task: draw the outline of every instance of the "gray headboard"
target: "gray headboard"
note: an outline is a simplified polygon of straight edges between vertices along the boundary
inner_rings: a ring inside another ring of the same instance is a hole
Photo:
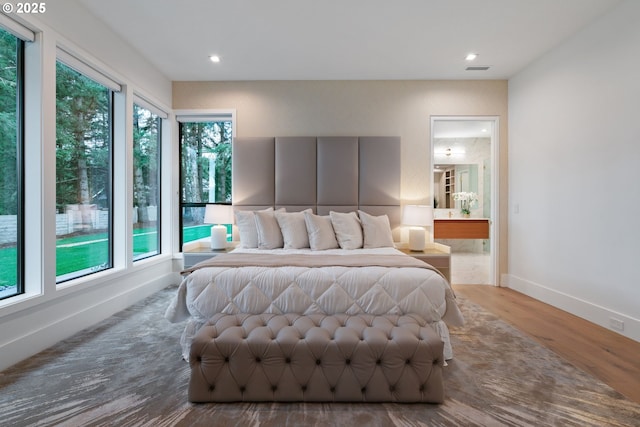
[[[373,215],[388,214],[395,240],[399,241],[400,209],[400,137],[251,137],[253,138],[234,138],[232,152],[233,205],[235,209],[261,209],[270,206],[276,208],[284,207],[289,211],[298,211],[310,208],[322,216],[332,211],[347,212],[360,209]]]

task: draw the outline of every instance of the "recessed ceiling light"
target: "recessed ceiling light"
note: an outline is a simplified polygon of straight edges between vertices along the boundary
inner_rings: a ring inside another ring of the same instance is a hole
[[[468,61],[472,61],[476,59],[478,55],[479,54],[473,53],[468,53],[465,59]]]
[[[220,61],[220,57],[216,55],[212,55],[209,57],[211,61],[215,63],[219,63]]]

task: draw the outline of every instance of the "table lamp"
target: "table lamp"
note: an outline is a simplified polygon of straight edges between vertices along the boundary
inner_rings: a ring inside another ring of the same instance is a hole
[[[414,251],[423,251],[426,245],[425,232],[424,227],[431,227],[433,224],[433,210],[431,206],[423,205],[408,205],[404,207],[402,222],[403,225],[410,226],[409,235],[409,250]]]
[[[218,250],[225,249],[227,244],[227,228],[224,224],[233,224],[233,208],[231,205],[213,204],[206,204],[205,213],[203,222],[206,224],[216,224],[211,227],[211,250]]]

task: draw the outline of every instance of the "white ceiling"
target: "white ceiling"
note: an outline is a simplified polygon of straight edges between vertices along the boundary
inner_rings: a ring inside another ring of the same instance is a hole
[[[537,58],[616,5],[619,0],[260,0],[77,0],[124,38],[172,81],[278,80],[467,79],[508,79]],[[464,71],[468,65],[490,67],[489,71]],[[480,55],[472,64],[463,59],[471,51]],[[218,65],[208,60],[214,53],[222,58]]]

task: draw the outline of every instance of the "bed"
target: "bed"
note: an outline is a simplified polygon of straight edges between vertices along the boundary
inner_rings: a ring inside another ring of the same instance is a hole
[[[447,325],[461,325],[464,321],[455,303],[455,296],[447,280],[434,268],[395,249],[395,242],[400,241],[400,137],[258,137],[233,139],[233,194],[235,217],[234,240],[239,240],[240,246],[227,255],[220,255],[183,272],[185,276],[165,316],[173,322],[187,321],[181,340],[183,355],[188,360],[191,341],[198,330],[216,314],[260,313],[336,314],[417,315],[430,325],[444,342],[444,359],[453,358]]]
[[[265,313],[281,314],[294,313],[305,315],[318,314],[350,314],[395,315],[416,314],[425,320],[438,334],[444,343],[444,356],[447,360],[453,357],[447,324],[457,326],[463,324],[463,318],[455,302],[455,296],[447,280],[434,268],[391,247],[367,249],[331,249],[316,251],[301,249],[237,249],[226,255],[220,255],[186,270],[187,274],[167,311],[167,318],[174,322],[187,321],[181,340],[183,357],[188,360],[191,343],[195,334],[210,318],[219,313],[233,314],[240,313],[258,314]]]

